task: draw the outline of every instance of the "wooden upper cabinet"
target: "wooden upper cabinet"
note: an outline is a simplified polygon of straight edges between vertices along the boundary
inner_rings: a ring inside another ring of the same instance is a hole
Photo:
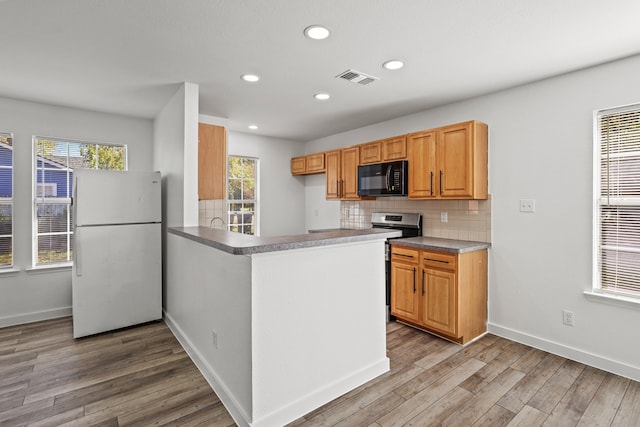
[[[382,157],[381,140],[372,142],[360,145],[360,164],[380,163],[382,161]]]
[[[341,155],[342,159],[342,163],[341,167],[342,171],[342,181],[341,198],[343,199],[356,200],[361,198],[358,195],[358,168],[360,157],[360,151],[358,146],[343,149]]]
[[[359,145],[360,149],[360,164],[378,163],[397,160],[401,160],[407,158],[406,145],[406,140],[405,136],[399,136]]]
[[[357,169],[360,157],[359,147],[355,146],[342,149],[329,151],[325,153],[326,191],[326,199],[331,200],[358,200],[362,198],[357,193]]]
[[[303,156],[299,157],[295,157],[291,159],[291,174],[294,175],[301,175],[306,173],[306,156]]]
[[[488,195],[487,177],[488,173],[488,129],[486,124],[475,121],[471,121],[434,129],[429,131],[413,133],[407,136],[407,150],[409,162],[409,198],[423,199],[428,198],[476,199],[486,199]]]
[[[316,153],[311,155],[295,157],[291,159],[291,175],[301,175],[317,173],[321,173],[325,171],[325,153]]]
[[[198,200],[216,200],[225,199],[226,195],[226,131],[224,127],[202,123],[199,123],[198,130]]]
[[[317,153],[306,156],[306,173],[319,173],[324,172],[325,168],[325,153]]]
[[[340,199],[341,166],[341,150],[334,150],[325,153],[326,190],[326,199]]]
[[[381,142],[382,148],[382,161],[389,161],[406,159],[407,155],[406,144],[406,136],[400,136],[386,139]]]
[[[435,188],[436,183],[435,179],[436,163],[436,134],[432,131],[426,131],[408,135],[406,139],[407,143],[407,156],[409,160],[408,168],[409,172],[408,183],[408,194],[410,198],[428,198],[437,196]]]

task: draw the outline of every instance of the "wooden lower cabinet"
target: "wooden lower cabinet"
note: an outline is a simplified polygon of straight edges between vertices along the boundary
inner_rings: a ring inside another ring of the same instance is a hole
[[[391,291],[392,309],[392,314],[407,320],[415,321],[419,321],[420,307],[420,302],[419,293],[416,292],[418,287],[419,251],[411,249],[398,247],[393,247],[392,254],[391,274],[393,279]]]
[[[461,344],[465,344],[486,332],[487,314],[487,249],[458,254],[392,245],[391,276],[391,313],[399,320]],[[418,262],[408,262],[400,256],[411,251],[417,254]]]

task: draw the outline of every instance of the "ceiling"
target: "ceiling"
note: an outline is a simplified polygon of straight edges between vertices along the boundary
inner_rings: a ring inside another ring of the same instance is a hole
[[[0,96],[153,119],[184,81],[200,85],[200,113],[228,119],[229,129],[295,140],[306,141],[387,120],[407,114],[640,53],[640,0],[291,0],[0,0]],[[334,77],[349,68],[380,78],[373,83],[363,86]],[[304,27],[319,23],[331,29],[331,37],[320,42],[304,38]],[[380,67],[385,60],[397,58],[407,61],[403,69],[391,72]],[[263,79],[257,83],[246,83],[239,78],[242,73],[256,73]],[[311,96],[318,92],[331,93],[331,100],[320,102]],[[249,123],[259,125],[259,130],[248,130]]]

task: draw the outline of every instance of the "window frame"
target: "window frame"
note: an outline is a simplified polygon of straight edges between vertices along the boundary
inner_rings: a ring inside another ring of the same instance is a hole
[[[602,245],[602,235],[603,219],[601,214],[603,206],[609,206],[624,207],[629,206],[640,207],[640,196],[634,197],[620,196],[616,197],[602,196],[602,189],[604,185],[602,178],[602,145],[604,140],[601,128],[601,118],[608,115],[635,112],[640,113],[640,103],[617,107],[597,110],[593,113],[593,209],[592,280],[592,289],[583,293],[588,299],[598,302],[602,302],[618,306],[640,308],[640,278],[637,279],[638,293],[603,287],[603,266],[601,253]],[[640,165],[636,174],[640,175]]]
[[[254,236],[260,236],[259,192],[259,169],[260,165],[259,158],[249,156],[235,155],[228,155],[226,162],[226,191],[227,197],[225,202],[226,208],[226,227],[227,231],[236,232],[240,233],[241,232],[232,230],[233,225],[239,225],[231,223],[231,205],[241,203],[253,203],[254,208],[253,210],[254,216],[253,220]],[[232,158],[239,158],[253,161],[255,162],[254,175],[254,199],[230,199],[231,191],[229,191],[230,176],[229,171],[229,160]]]
[[[100,169],[98,158],[98,147],[114,147],[123,149],[123,171],[128,171],[128,145],[120,144],[44,136],[40,135],[32,135],[32,142],[32,239],[32,269],[67,267],[72,265],[73,261],[72,249],[73,245],[73,228],[71,207],[72,199],[72,174],[74,169],[68,163],[61,168],[49,170],[66,171],[67,194],[60,196],[56,185],[56,196],[39,195],[39,190],[46,187],[48,183],[38,181],[40,171],[48,170],[43,166],[38,168],[38,161],[55,163],[38,153],[38,141],[43,140],[52,141],[58,143],[67,144],[66,149],[67,163],[69,159],[69,144],[77,144],[83,146],[96,146],[96,151],[92,167],[82,169]],[[64,231],[45,232],[39,233],[38,213],[39,207],[46,206],[66,205],[66,222]],[[56,235],[66,236],[66,261],[39,262],[39,236],[54,236]]]
[[[11,216],[11,234],[0,234],[0,238],[10,238],[10,250],[11,262],[8,264],[0,264],[0,270],[9,270],[13,269],[15,260],[14,247],[14,210],[15,175],[14,142],[14,137],[12,132],[0,132],[0,134],[10,139],[11,141],[11,166],[6,166],[0,165],[0,169],[6,169],[10,170],[11,182],[11,193],[10,197],[0,197],[0,204],[10,206]]]

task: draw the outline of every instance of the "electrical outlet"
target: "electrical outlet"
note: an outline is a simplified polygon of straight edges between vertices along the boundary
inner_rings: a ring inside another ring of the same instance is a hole
[[[448,212],[441,212],[441,223],[447,223],[448,221]]]
[[[565,309],[564,311],[563,309],[563,324],[570,326],[574,326],[574,313],[571,311]]]
[[[216,331],[214,330],[212,330],[212,340],[213,346],[216,350],[218,347],[218,336]]]
[[[520,199],[519,204],[520,208],[520,212],[532,213],[535,212],[535,199]]]

